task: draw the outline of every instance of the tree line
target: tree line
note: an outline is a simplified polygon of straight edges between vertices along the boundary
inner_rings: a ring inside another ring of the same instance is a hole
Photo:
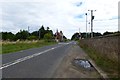
[[[49,27],[48,26],[46,30],[43,25],[42,25],[39,30],[35,31],[34,31],[31,33],[26,30],[21,30],[15,34],[14,34],[11,32],[0,32],[0,36],[2,36],[2,38],[0,39],[5,40],[13,41],[20,40],[33,40],[44,39],[48,41],[54,40],[55,38],[55,33],[54,35],[52,29],[51,31]],[[93,32],[93,35],[94,37],[105,36],[119,34],[120,36],[120,32],[119,31],[115,32],[109,32],[107,31],[102,34],[98,32]],[[85,38],[86,38],[86,34],[84,31],[83,34],[82,32],[80,36],[79,33],[74,33],[71,38],[71,40],[77,40],[80,38],[78,37]],[[87,33],[87,38],[90,38],[91,36],[90,37],[91,33]],[[63,35],[64,39],[68,39],[64,36]]]
[[[119,31],[115,32],[109,32],[107,31],[102,34],[98,32],[93,32],[93,36],[95,37],[99,37],[108,36],[120,35],[120,32]],[[71,40],[79,40],[79,37],[84,38],[86,38],[86,33],[84,32],[80,34],[77,32],[76,34],[75,32],[71,38]],[[91,37],[91,33],[87,33],[87,38],[90,38]]]
[[[0,32],[1,37],[2,35],[2,40],[16,41],[17,40],[34,40],[43,39],[48,40],[52,40],[54,37],[53,31],[49,29],[49,28],[48,26],[46,30],[43,25],[42,25],[40,29],[36,31],[34,31],[31,33],[26,30],[21,30],[15,34],[14,34],[11,32]]]

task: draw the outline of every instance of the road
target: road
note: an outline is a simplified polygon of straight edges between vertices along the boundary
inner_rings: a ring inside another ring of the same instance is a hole
[[[76,42],[71,42],[67,43],[61,43],[49,46],[47,46],[40,48],[34,48],[30,49],[17,52],[13,53],[7,54],[2,55],[2,64],[3,64],[0,68],[1,71],[2,69],[2,77],[5,78],[51,78],[53,75],[55,71],[59,65],[66,54],[68,54],[69,48],[73,46],[72,45]]]

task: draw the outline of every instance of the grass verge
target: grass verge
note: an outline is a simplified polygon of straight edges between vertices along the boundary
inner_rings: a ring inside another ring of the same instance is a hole
[[[0,52],[0,54],[7,54],[7,53],[16,52],[16,51],[25,50],[25,49],[29,49],[29,48],[37,48],[37,47],[42,47],[48,45],[56,44],[56,42],[47,42],[43,40],[37,41],[37,42],[33,42],[31,41],[31,42],[25,42],[25,41],[22,41],[22,42],[16,42],[16,43],[2,43],[2,51]],[[1,53],[2,52],[2,53]]]
[[[114,79],[118,77],[118,62],[112,60],[108,58],[102,54],[98,52],[94,49],[89,47],[88,46],[87,44],[79,43],[81,48],[86,52],[91,59],[95,61],[96,65],[100,67],[101,69],[107,73],[108,77],[112,78],[112,80],[116,80],[118,79]]]

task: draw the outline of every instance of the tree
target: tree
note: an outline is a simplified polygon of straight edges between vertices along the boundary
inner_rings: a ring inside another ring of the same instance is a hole
[[[47,27],[47,30],[49,30],[49,27]]]
[[[79,40],[79,33],[74,33],[74,34],[71,39],[72,40]]]
[[[63,39],[67,39],[66,36],[63,36]]]
[[[48,26],[47,29],[45,32],[46,33],[44,34],[49,33],[52,35],[53,35],[53,31],[48,29],[50,29]]]
[[[39,38],[36,36],[32,35],[27,38],[29,40],[37,40]]]
[[[53,37],[50,33],[46,33],[44,36],[44,39],[49,42],[50,41],[51,41]]]
[[[51,30],[46,30],[46,33],[44,34],[49,33],[52,35],[53,35],[53,31]]]
[[[16,36],[16,40],[19,39],[24,40],[28,38],[29,34],[29,32],[24,30],[22,31],[21,29],[20,32],[19,32],[14,36]]]
[[[2,34],[2,39],[5,40],[12,40],[10,41],[14,40],[15,35],[13,33],[9,32],[4,32],[0,33]]]
[[[33,32],[29,35],[34,36],[38,37],[39,36],[39,32],[37,31],[35,31]]]
[[[79,37],[84,38],[86,38],[86,33],[85,32],[81,33],[81,35],[78,34],[80,33],[76,33],[72,36],[71,40],[79,40]],[[93,31],[93,35],[94,37],[101,36],[102,36],[102,34],[97,32],[98,33],[94,32]],[[92,33],[87,33],[87,38],[90,38],[91,34]]]
[[[35,39],[33,40],[39,39],[39,31],[35,31],[33,32],[32,32],[28,38],[28,40],[32,40]]]
[[[102,34],[98,32],[97,33],[93,32],[94,37],[102,36]]]
[[[82,33],[81,34],[81,38],[86,38],[86,33],[84,32]]]
[[[45,30],[43,24],[39,30],[40,35],[40,39],[41,37],[43,39],[46,31]]]
[[[109,32],[107,31],[102,34],[104,35],[108,35],[113,34],[113,32]]]

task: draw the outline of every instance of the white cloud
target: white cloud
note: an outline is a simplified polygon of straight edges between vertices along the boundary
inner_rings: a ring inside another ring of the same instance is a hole
[[[2,14],[2,17],[0,21],[1,22],[2,20],[2,27],[3,31],[11,31],[15,33],[19,31],[21,29],[27,29],[28,26],[30,26],[30,28],[31,32],[38,29],[41,25],[44,25],[45,27],[49,26],[55,33],[56,29],[62,30],[67,37],[70,38],[74,33],[79,31],[79,27],[81,30],[81,32],[85,32],[85,15],[84,15],[86,12],[89,13],[88,18],[88,22],[90,19],[90,13],[88,10],[90,9],[94,9],[98,11],[94,12],[95,17],[94,26],[94,31],[98,31],[103,33],[105,31],[117,31],[118,27],[118,22],[116,18],[118,15],[118,1],[120,0],[98,0],[100,1],[92,0],[36,0],[32,1],[28,0],[5,0],[1,0],[1,1],[0,5],[2,9],[2,13],[1,12],[0,15]]]

